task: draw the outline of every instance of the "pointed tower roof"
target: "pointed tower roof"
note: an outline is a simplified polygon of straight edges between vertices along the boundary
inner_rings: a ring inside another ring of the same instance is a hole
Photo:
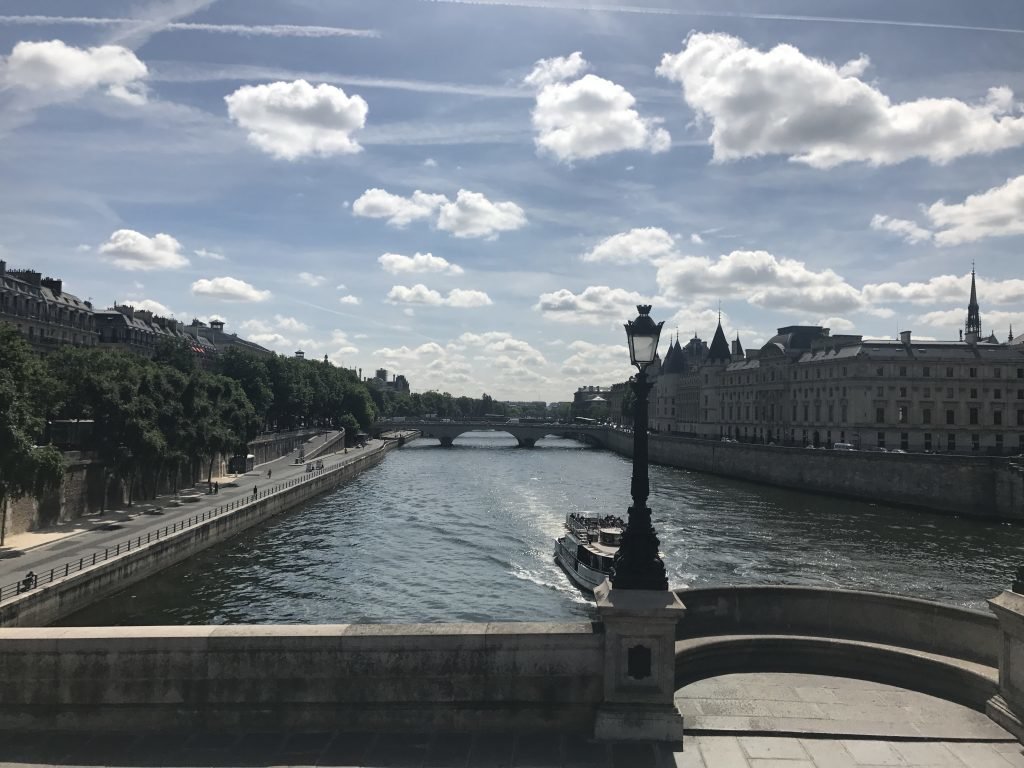
[[[740,339],[738,332],[736,338],[732,344],[732,354],[734,358],[744,358],[744,351]]]
[[[712,341],[709,350],[707,360],[710,362],[730,362],[731,356],[729,345],[722,328],[720,314],[719,315],[719,321]]]
[[[974,265],[972,264],[970,299],[969,301],[967,319],[965,325],[965,333],[969,336],[973,333],[976,338],[981,336],[980,310],[977,299],[976,281]]]

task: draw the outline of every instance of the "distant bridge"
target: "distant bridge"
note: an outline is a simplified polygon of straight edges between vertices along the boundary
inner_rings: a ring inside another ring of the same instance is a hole
[[[585,425],[550,423],[526,423],[491,421],[453,420],[444,421],[424,420],[406,420],[400,421],[384,420],[376,423],[373,428],[375,434],[391,431],[408,430],[420,431],[422,437],[438,439],[442,446],[450,447],[456,437],[467,432],[487,431],[508,433],[516,438],[520,447],[534,447],[538,440],[549,435],[553,435],[586,441],[586,432],[604,428]]]

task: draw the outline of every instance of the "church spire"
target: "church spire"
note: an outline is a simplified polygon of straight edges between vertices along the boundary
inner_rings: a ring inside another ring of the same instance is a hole
[[[974,264],[972,262],[971,287],[967,318],[965,326],[965,332],[969,340],[973,336],[974,340],[980,338],[981,332],[981,325],[979,307],[977,299],[975,272]]]

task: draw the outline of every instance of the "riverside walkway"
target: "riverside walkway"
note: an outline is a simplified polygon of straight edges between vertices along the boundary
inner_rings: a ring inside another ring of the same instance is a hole
[[[53,569],[56,578],[64,575],[66,567],[72,573],[106,554],[112,555],[118,547],[124,552],[127,542],[144,542],[169,528],[182,528],[187,522],[226,505],[251,499],[255,487],[261,494],[289,481],[306,477],[306,462],[294,463],[298,453],[294,452],[243,475],[214,478],[219,484],[219,494],[206,494],[206,483],[196,484],[194,493],[199,493],[198,500],[178,506],[168,506],[175,495],[169,493],[151,501],[136,502],[132,507],[83,517],[51,528],[8,536],[5,545],[0,548],[0,587],[4,601],[14,595],[13,585],[22,580],[29,571],[33,572],[43,587]],[[380,447],[382,441],[372,440],[363,448],[349,448],[345,460],[353,460]],[[307,442],[304,448],[308,454],[338,434],[333,432]],[[338,454],[329,454],[337,462]]]

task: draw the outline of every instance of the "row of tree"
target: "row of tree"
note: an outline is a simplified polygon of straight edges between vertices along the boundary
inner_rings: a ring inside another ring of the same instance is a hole
[[[246,452],[246,445],[261,431],[317,426],[328,430],[344,427],[353,434],[376,420],[376,408],[367,388],[353,372],[322,362],[275,356],[262,359],[231,348],[208,369],[196,365],[195,357],[186,346],[166,340],[151,360],[111,349],[63,347],[41,361],[13,326],[0,322],[0,511],[7,499],[40,492],[60,481],[63,464],[59,451],[43,444],[48,420],[92,420],[91,448],[103,464],[108,477],[124,483],[129,499],[154,496],[162,485],[177,488],[203,474],[210,478],[215,457]],[[4,535],[5,515],[0,515],[0,541]]]

